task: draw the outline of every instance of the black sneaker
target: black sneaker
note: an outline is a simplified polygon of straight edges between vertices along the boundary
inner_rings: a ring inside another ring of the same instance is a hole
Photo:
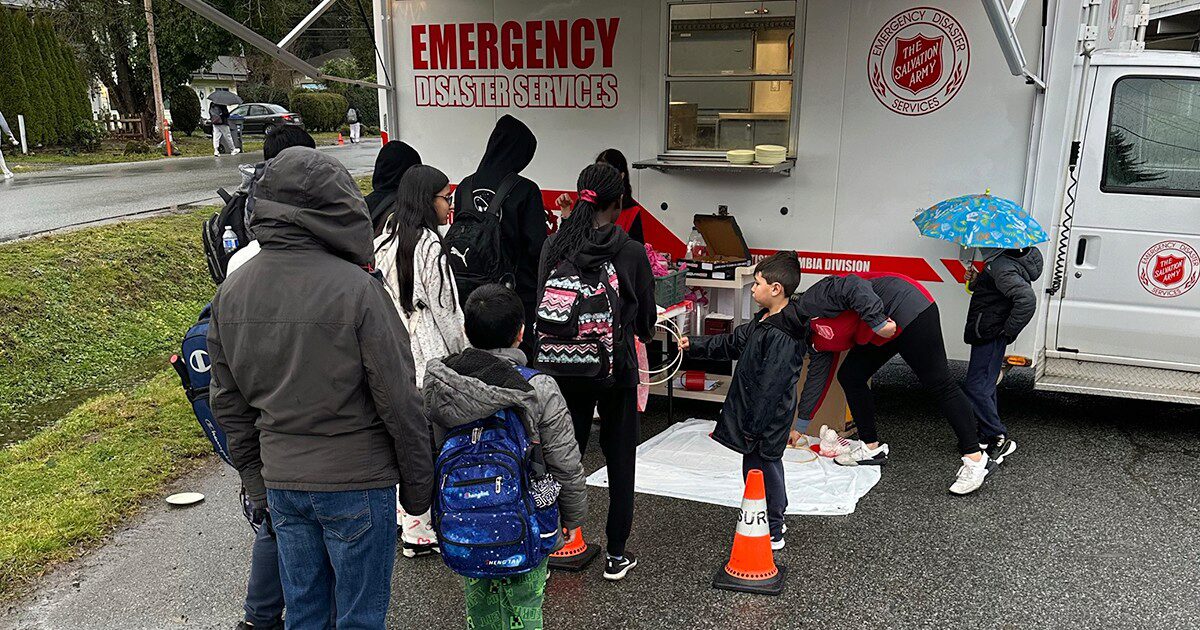
[[[638,562],[635,556],[627,552],[620,558],[608,555],[604,574],[604,578],[611,581],[617,581],[622,580],[631,569],[637,566]]]
[[[989,441],[985,449],[991,461],[998,465],[1004,461],[1004,458],[1012,454],[1017,448],[1017,443],[1013,440],[1004,435],[999,435]]]

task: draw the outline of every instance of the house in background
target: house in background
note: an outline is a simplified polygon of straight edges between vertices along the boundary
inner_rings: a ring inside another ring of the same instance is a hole
[[[200,100],[202,114],[206,112],[210,103],[208,97],[216,91],[228,91],[236,93],[239,85],[246,82],[249,77],[249,71],[244,57],[222,55],[208,68],[192,74],[189,85],[196,93]]]

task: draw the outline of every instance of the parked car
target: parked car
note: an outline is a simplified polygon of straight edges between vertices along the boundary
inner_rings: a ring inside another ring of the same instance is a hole
[[[230,110],[231,125],[236,118],[241,118],[243,134],[265,134],[277,127],[290,125],[303,127],[303,121],[300,115],[289,111],[285,108],[279,105],[271,103],[244,103]],[[206,117],[201,123],[205,133],[211,134],[211,123]]]

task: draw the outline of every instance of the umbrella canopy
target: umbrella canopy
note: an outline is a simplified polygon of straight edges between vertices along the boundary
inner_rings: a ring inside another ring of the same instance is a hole
[[[963,247],[1019,249],[1047,241],[1048,237],[1044,229],[1016,202],[986,194],[979,195],[965,195],[943,201],[917,214],[913,221],[923,235],[956,243]]]
[[[217,90],[208,96],[208,100],[212,103],[229,106],[234,106],[243,103],[243,99],[236,94],[225,90]]]

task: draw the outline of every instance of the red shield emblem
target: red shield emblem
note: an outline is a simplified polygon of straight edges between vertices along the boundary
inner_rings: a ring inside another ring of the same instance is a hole
[[[942,76],[943,68],[942,48],[944,40],[941,36],[930,38],[919,34],[911,39],[895,38],[895,54],[893,59],[892,76],[896,85],[914,95],[935,85]]]
[[[1181,256],[1166,255],[1157,255],[1155,266],[1153,270],[1153,277],[1156,282],[1165,287],[1171,286],[1180,282],[1184,279],[1185,269],[1185,259]]]

